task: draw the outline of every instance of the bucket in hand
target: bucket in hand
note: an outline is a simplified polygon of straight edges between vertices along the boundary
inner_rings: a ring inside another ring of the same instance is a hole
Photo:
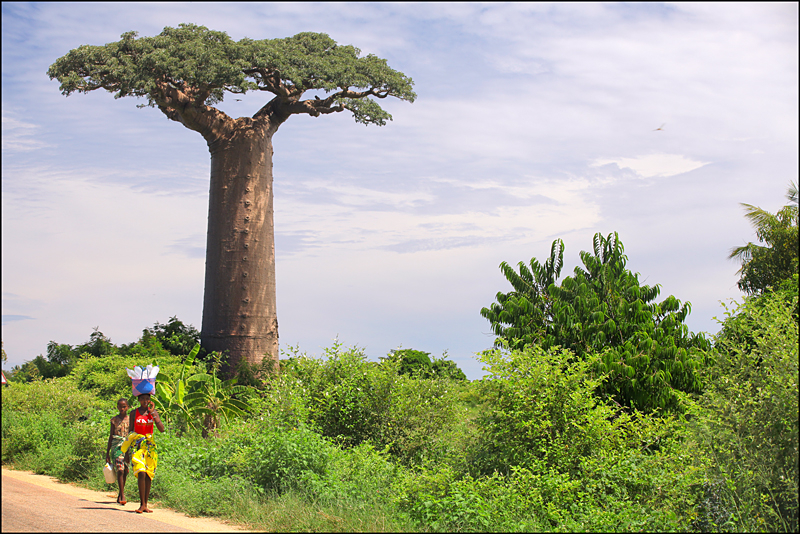
[[[105,480],[107,484],[112,484],[116,482],[113,468],[107,462],[103,469],[103,475]]]

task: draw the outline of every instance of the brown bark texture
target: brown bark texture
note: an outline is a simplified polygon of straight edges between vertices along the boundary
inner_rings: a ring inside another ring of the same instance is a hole
[[[227,368],[234,369],[242,359],[257,366],[266,357],[278,362],[278,325],[277,321],[273,209],[272,138],[274,131],[264,122],[238,118],[236,126],[209,140],[211,164],[205,283],[201,343],[207,351],[228,352]]]

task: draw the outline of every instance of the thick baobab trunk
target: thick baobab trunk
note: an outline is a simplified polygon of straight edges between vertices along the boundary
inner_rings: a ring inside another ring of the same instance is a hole
[[[205,287],[201,341],[207,351],[228,351],[228,367],[233,370],[242,358],[253,364],[260,364],[265,357],[278,362],[278,326],[277,322],[273,212],[272,135],[268,128],[257,128],[252,127],[238,128],[230,135],[208,144],[211,156],[210,191],[206,259]]]

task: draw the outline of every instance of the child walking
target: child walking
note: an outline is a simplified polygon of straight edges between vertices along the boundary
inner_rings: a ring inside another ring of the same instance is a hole
[[[124,489],[129,469],[128,465],[129,461],[129,455],[121,451],[121,446],[127,437],[129,432],[128,404],[126,399],[122,398],[117,401],[118,414],[110,419],[110,432],[107,445],[106,456],[106,462],[113,467],[119,489],[117,503],[121,505],[126,505],[126,501]]]

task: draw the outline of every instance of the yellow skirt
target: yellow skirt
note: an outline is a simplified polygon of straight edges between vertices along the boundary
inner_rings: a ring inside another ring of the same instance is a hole
[[[158,456],[154,439],[152,434],[143,435],[132,432],[120,448],[123,453],[132,447],[134,451],[132,455],[131,462],[134,476],[137,477],[140,472],[146,472],[149,477],[153,479],[157,464]]]

